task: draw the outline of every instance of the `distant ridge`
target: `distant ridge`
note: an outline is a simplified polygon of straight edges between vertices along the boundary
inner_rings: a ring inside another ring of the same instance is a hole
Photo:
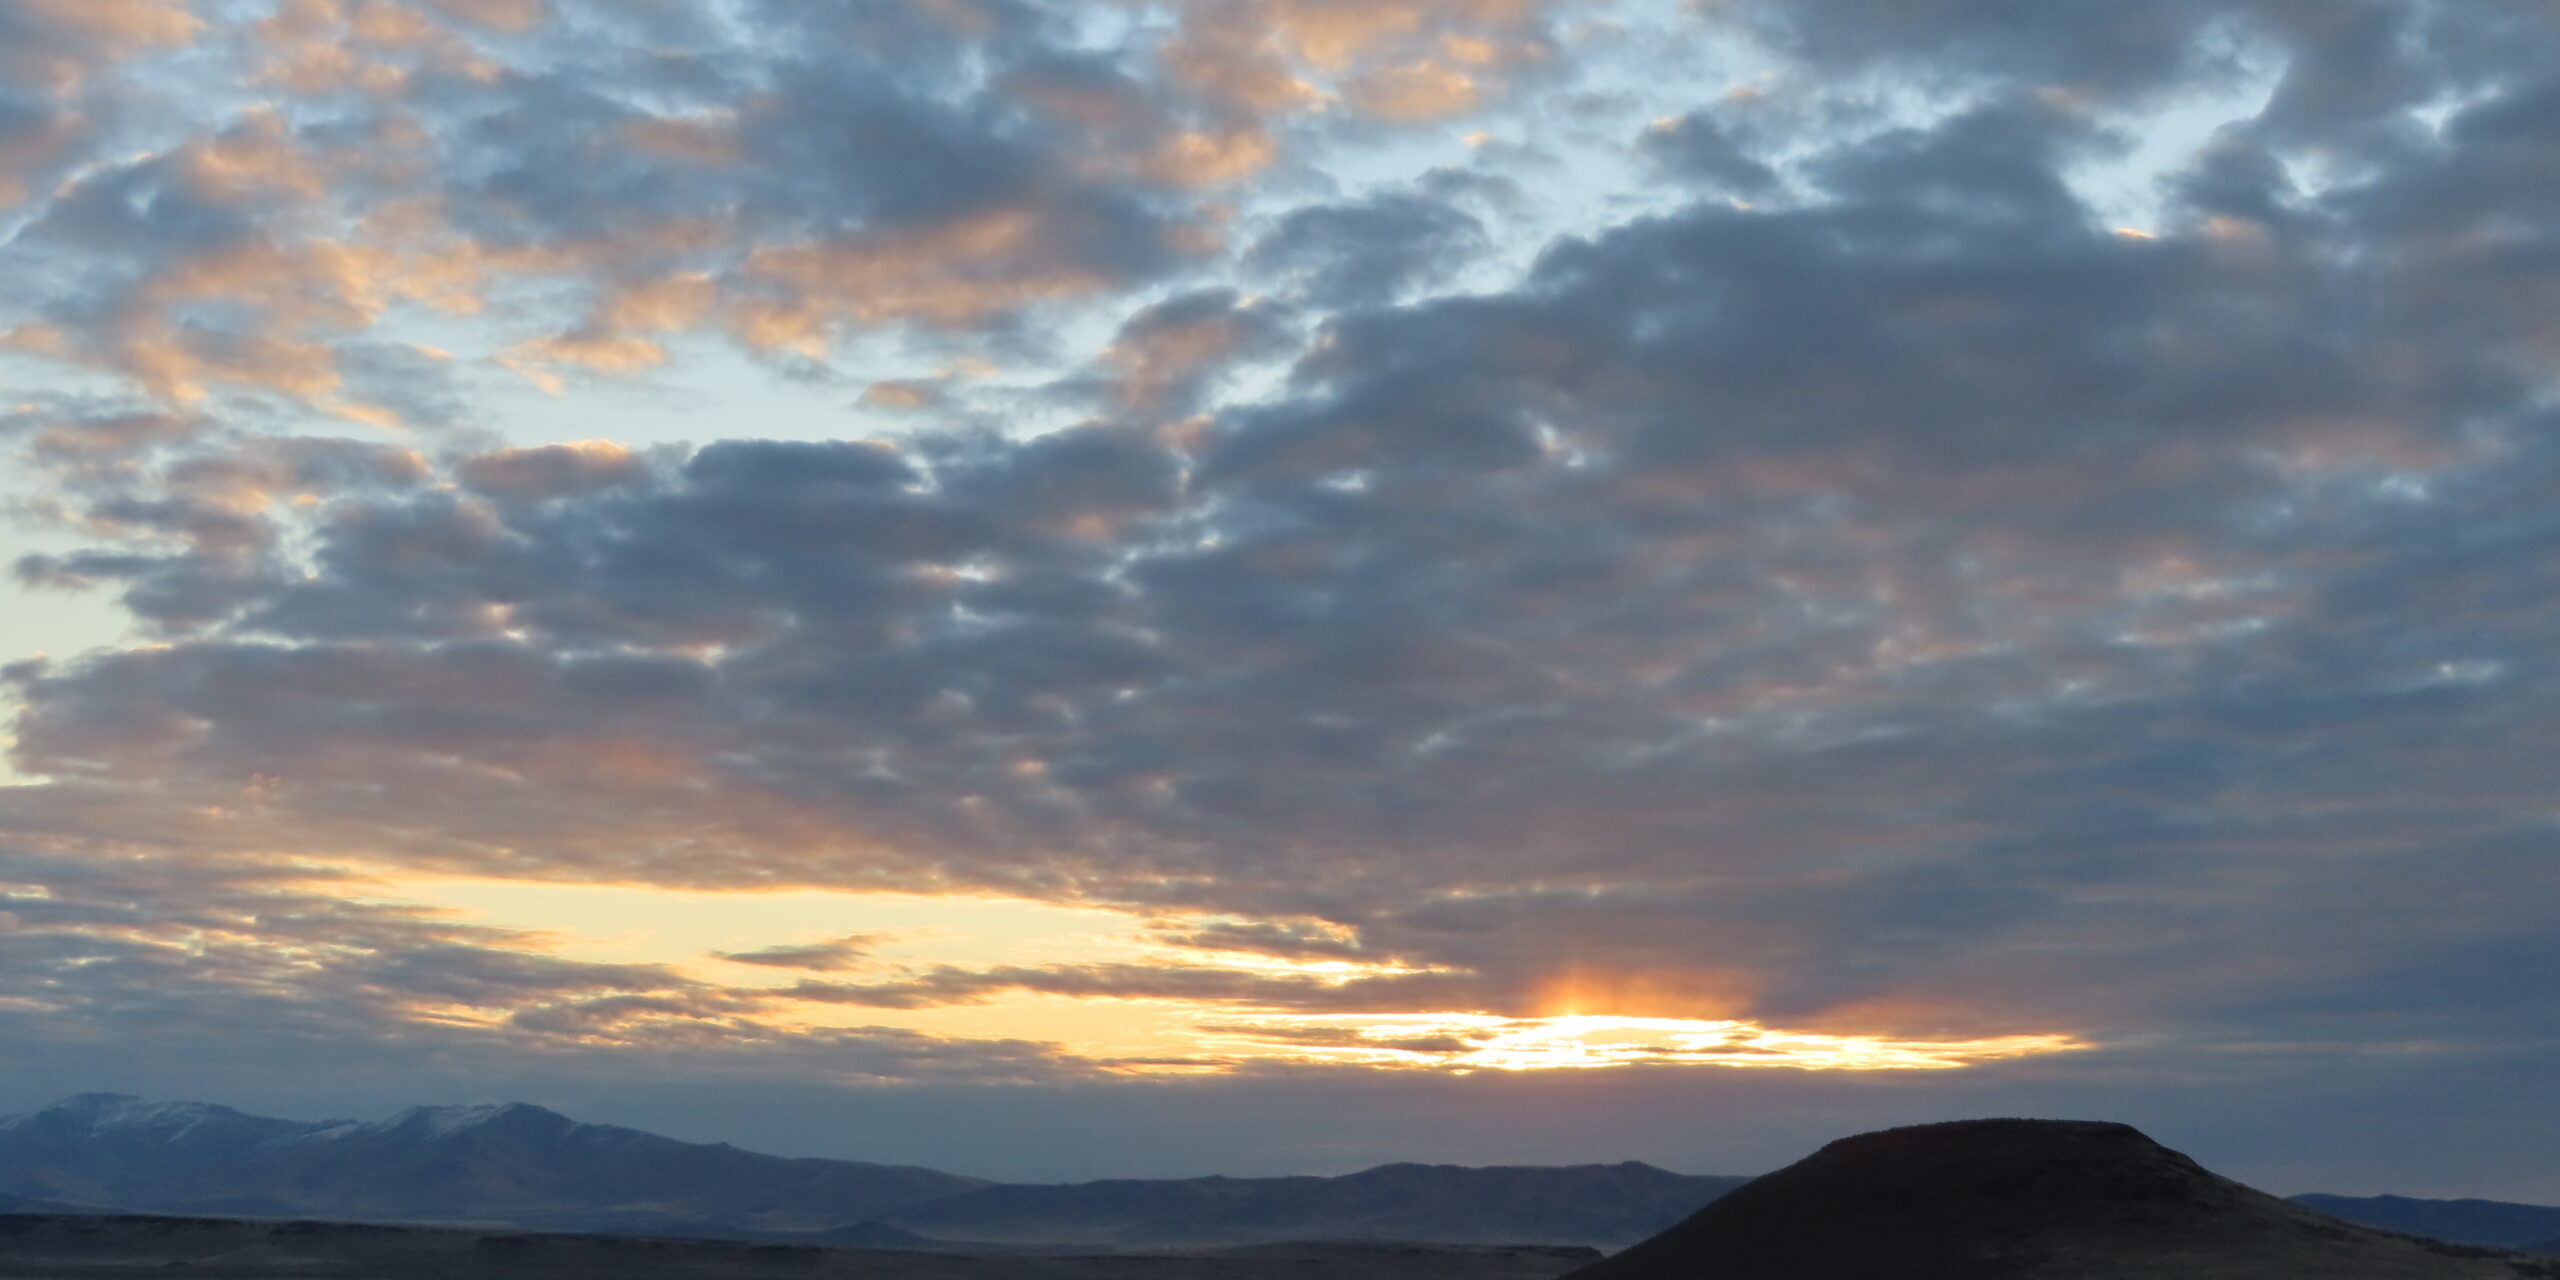
[[[2185,1280],[2507,1280],[2560,1276],[2560,1267],[2512,1255],[2395,1235],[2347,1224],[2215,1175],[2124,1124],[2052,1120],[1982,1120],[1894,1129],[1839,1140],[1710,1204],[1663,1234],[1575,1273],[1570,1280],[2133,1280],[2141,1276]]]
[[[1102,1181],[1061,1186],[995,1185],[892,1214],[893,1224],[932,1237],[955,1240],[1133,1247],[1311,1239],[1573,1244],[1617,1247],[1641,1239],[1749,1179],[1675,1174],[1637,1161],[1611,1165],[1470,1168],[1450,1165],[1392,1164],[1338,1177],[1226,1178]]]
[[[141,1213],[393,1223],[461,1223],[535,1230],[748,1239],[873,1248],[1066,1245],[1113,1250],[1333,1240],[1622,1247],[1656,1232],[1747,1179],[1675,1174],[1643,1164],[1486,1168],[1396,1163],[1345,1176],[1104,1181],[1062,1186],[996,1184],[921,1168],[765,1155],[577,1121],[531,1104],[413,1108],[385,1120],[305,1122],[258,1117],[215,1105],[86,1093],[31,1114],[0,1119],[0,1194],[36,1204],[16,1211],[0,1199],[0,1213],[64,1212],[74,1205]]]
[[[77,1205],[5,1194],[0,1194],[0,1215],[90,1216],[103,1211]]]
[[[2293,1202],[2331,1216],[2377,1228],[2460,1243],[2553,1252],[2552,1245],[2560,1240],[2560,1207],[2476,1199],[2423,1199],[2390,1195],[2367,1197],[2308,1194],[2291,1197]]]

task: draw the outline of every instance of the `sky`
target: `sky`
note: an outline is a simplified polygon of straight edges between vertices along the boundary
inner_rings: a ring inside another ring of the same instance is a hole
[[[1395,1159],[1530,1163],[1639,1159],[1690,1172],[1756,1173],[1858,1129],[1984,1114],[2117,1118],[2269,1190],[2560,1199],[2560,329],[2560,8],[2521,0],[0,0],[0,1111],[105,1088],[309,1117],[513,1098],[694,1139],[1020,1178],[1341,1172]]]

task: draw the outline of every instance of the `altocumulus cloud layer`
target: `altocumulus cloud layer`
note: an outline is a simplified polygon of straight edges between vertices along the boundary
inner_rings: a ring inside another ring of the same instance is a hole
[[[2552,811],[2560,240],[2560,23],[2543,4],[2140,0],[2107,3],[1195,3],[0,0],[0,324],[21,515],[50,539],[14,563],[22,593],[108,593],[136,624],[128,645],[10,665],[18,781],[0,799],[0,1040],[107,1057],[146,1033],[247,1062],[292,1053],[829,1080],[1062,1082],[1138,1068],[1281,1072],[1260,1056],[1124,1060],[1051,1036],[946,1035],[840,1015],[1028,999],[1155,999],[1321,1045],[1328,1015],[1599,1013],[1932,1042],[2048,1034],[2095,1047],[2041,1068],[2094,1082],[2473,1079],[2530,1089],[2560,1060]],[[1031,963],[883,960],[868,933],[759,938],[716,967],[574,958],[521,933],[397,903],[400,876],[1000,897],[1109,907],[1140,923],[1142,951]],[[694,367],[727,369],[682,444],[617,436],[614,407]],[[759,405],[788,391],[843,406],[837,439],[763,439]]]

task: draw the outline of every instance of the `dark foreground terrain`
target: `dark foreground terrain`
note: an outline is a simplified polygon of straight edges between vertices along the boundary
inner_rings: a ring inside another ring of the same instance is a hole
[[[1659,1236],[1573,1274],[1578,1280],[2313,1280],[2560,1280],[2560,1261],[2400,1235],[2339,1221],[2218,1176],[2122,1124],[2037,1120],[1986,1120],[1919,1126],[1850,1137],[1724,1196]]]
[[[785,1280],[833,1276],[854,1280],[1551,1280],[1598,1256],[1587,1248],[1316,1243],[1137,1254],[1070,1256],[837,1249],[724,1241],[478,1231],[445,1228],[130,1216],[0,1215],[0,1276],[18,1280],[118,1280],[130,1277],[203,1277],[209,1280],[512,1280]]]

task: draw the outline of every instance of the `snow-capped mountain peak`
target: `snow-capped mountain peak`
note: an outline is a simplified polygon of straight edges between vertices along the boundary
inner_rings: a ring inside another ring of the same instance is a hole
[[[39,1111],[0,1119],[0,1130],[39,1126],[97,1137],[120,1134],[151,1137],[163,1141],[180,1141],[212,1125],[256,1123],[253,1118],[227,1107],[206,1103],[153,1101],[131,1095],[112,1093],[84,1093],[67,1098]]]
[[[447,1138],[497,1130],[554,1133],[581,1127],[576,1121],[545,1108],[521,1102],[412,1107],[378,1124],[360,1128],[378,1134],[398,1133],[410,1137],[430,1139]]]
[[[217,1106],[106,1095],[73,1099],[0,1125],[0,1194],[153,1212],[265,1217],[335,1216],[368,1220],[501,1221],[592,1229],[702,1230],[704,1222],[752,1222],[792,1231],[833,1229],[985,1183],[932,1171],[842,1161],[796,1160],[686,1142],[608,1125],[582,1123],[525,1103],[417,1107],[374,1123],[259,1118]]]

